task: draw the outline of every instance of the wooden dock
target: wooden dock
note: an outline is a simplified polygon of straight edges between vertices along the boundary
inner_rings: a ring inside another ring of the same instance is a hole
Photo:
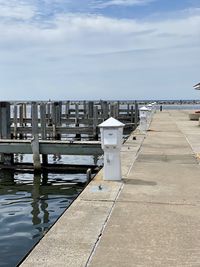
[[[127,134],[132,130],[136,128],[139,120],[138,103],[135,101],[122,102],[104,101],[50,101],[43,102],[39,101],[37,102],[0,102],[0,168],[14,165],[14,154],[18,153],[33,154],[33,164],[35,171],[40,171],[42,167],[48,164],[48,155],[52,154],[71,155],[100,155],[103,153],[100,146],[98,125],[111,116],[121,121],[125,124],[125,133]],[[42,163],[39,156],[42,155]]]

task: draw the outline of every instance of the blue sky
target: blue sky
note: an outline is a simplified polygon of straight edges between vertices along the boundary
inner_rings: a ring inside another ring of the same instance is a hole
[[[93,99],[200,99],[200,92],[193,90],[192,86],[200,81],[200,0],[194,0],[48,0],[0,0],[0,91],[2,100],[17,99]]]

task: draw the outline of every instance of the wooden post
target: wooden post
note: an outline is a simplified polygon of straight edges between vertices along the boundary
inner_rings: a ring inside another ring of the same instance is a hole
[[[79,102],[75,103],[75,127],[79,127],[79,103],[77,103]],[[77,140],[81,140],[81,134],[80,133],[76,133],[75,137]]]
[[[52,110],[52,114],[53,130],[53,138],[57,140],[60,140],[61,138],[61,134],[57,132],[57,126],[61,126],[61,116],[62,102],[60,101],[58,102],[54,102],[53,105]]]
[[[75,124],[78,123],[79,117],[79,104],[77,103],[75,103]]]
[[[101,101],[102,116],[103,121],[104,120],[108,119],[109,115],[109,109],[108,105],[109,105],[107,101]]]
[[[37,172],[41,172],[41,164],[40,160],[39,145],[38,127],[38,106],[36,102],[32,102],[32,137],[31,144],[33,156],[34,171]]]
[[[46,132],[46,104],[42,103],[40,105],[40,114],[41,130],[41,138],[42,140],[46,140],[47,139]],[[48,163],[48,155],[44,154],[42,154],[42,161],[43,165],[47,165]]]
[[[3,139],[10,139],[10,132],[11,134],[10,127],[10,103],[8,102],[0,102],[0,138]]]
[[[135,115],[134,119],[135,129],[137,128],[138,124],[139,110],[138,104],[136,100],[135,103]]]
[[[127,104],[127,117],[129,117],[130,113],[130,104]]]
[[[41,132],[41,138],[42,140],[46,140],[46,105],[43,103],[41,103],[40,106],[40,116]]]
[[[32,136],[38,135],[38,106],[36,102],[32,102],[31,108],[32,122]]]
[[[19,126],[23,127],[23,106],[21,103],[19,106]],[[19,134],[19,138],[22,139],[23,139],[23,134],[21,131]]]
[[[56,108],[56,126],[61,126],[62,122],[61,121],[62,107],[62,103],[60,100],[58,103],[57,101]],[[61,135],[62,134],[58,133],[56,135],[56,140],[61,140]]]
[[[98,106],[94,106],[94,110],[93,123],[93,136],[94,140],[98,140],[98,126],[97,128],[98,124]]]
[[[70,113],[69,108],[70,110],[70,101],[67,101],[65,105],[65,117],[68,118],[69,118]]]
[[[18,107],[15,103],[14,105],[13,110],[13,119],[14,127],[14,131],[13,135],[14,139],[17,139],[17,126],[18,124],[17,119],[18,111]]]
[[[133,123],[134,119],[134,112],[133,105],[131,105],[131,123]]]
[[[58,125],[61,126],[62,124],[62,101],[59,101],[58,103],[57,112],[58,120],[57,118],[58,122]]]
[[[84,113],[83,117],[86,118],[87,118],[87,105],[86,101],[83,101],[83,113]]]
[[[27,126],[26,120],[27,118],[27,104],[25,103],[23,103],[23,126]],[[25,132],[23,138],[26,139],[27,139],[27,135]]]
[[[115,113],[114,110],[115,106],[114,103],[110,103],[110,117],[115,117]]]
[[[26,103],[23,103],[22,108],[23,118],[23,122],[26,127],[27,110],[27,108]]]
[[[114,103],[110,103],[110,116],[116,118],[117,120],[118,116],[118,103],[116,102]]]
[[[119,111],[120,105],[120,101],[117,101],[116,104],[116,119],[120,118],[119,117]]]
[[[19,106],[19,120],[20,126],[23,126],[23,106],[21,103]]]
[[[52,119],[51,115],[52,111],[51,101],[48,101],[47,104],[47,125],[50,126],[52,125]]]
[[[10,125],[11,127],[10,116],[10,103],[8,102],[0,102],[0,138],[3,139],[10,139],[11,137],[11,132]],[[6,165],[11,165],[13,162],[14,157],[13,154],[2,153],[1,156],[1,162],[2,162]]]
[[[87,179],[87,185],[91,180],[91,176],[92,172],[91,174],[91,169],[89,168],[86,173]]]
[[[56,104],[54,101],[52,104],[52,108],[51,112],[52,112],[51,116],[52,118],[52,126],[53,128],[52,131],[53,129],[52,136],[54,140],[56,137]]]
[[[93,118],[93,117],[94,113],[93,115],[94,106],[94,102],[93,101],[89,101],[88,104],[88,118]]]
[[[108,106],[109,110],[109,117],[113,116],[113,104],[111,102],[107,105],[110,105]]]

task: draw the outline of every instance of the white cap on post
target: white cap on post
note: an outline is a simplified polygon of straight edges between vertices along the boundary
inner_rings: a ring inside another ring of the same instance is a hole
[[[140,108],[139,107],[140,114],[140,118],[142,115],[147,116],[147,115],[150,110],[150,109],[145,106],[144,106]]]

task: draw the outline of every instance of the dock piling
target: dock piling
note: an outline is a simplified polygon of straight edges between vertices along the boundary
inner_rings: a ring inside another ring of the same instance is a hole
[[[94,113],[93,115],[94,107],[94,102],[93,101],[89,101],[88,104],[88,118],[93,118],[93,117]]]
[[[69,112],[70,106],[70,101],[67,101],[65,105],[65,117],[68,118],[69,118],[70,114],[70,110]]]
[[[86,173],[87,178],[87,182],[88,184],[91,180],[91,175],[92,173],[90,168],[89,168]]]
[[[35,172],[40,172],[41,170],[40,154],[39,149],[39,144],[38,127],[38,106],[36,102],[32,102],[32,136],[31,145],[33,156],[33,163]]]
[[[75,127],[79,127],[79,104],[77,103],[75,103]],[[78,132],[75,136],[76,140],[81,140],[81,134],[79,133]]]
[[[11,137],[11,132],[10,125],[11,127],[10,116],[10,103],[8,102],[0,102],[0,138],[3,139],[10,139]],[[13,163],[14,155],[9,153],[3,153],[2,152],[0,161],[3,162],[4,165],[10,165]]]
[[[138,124],[139,110],[138,104],[136,100],[135,103],[135,115],[134,119],[135,129],[137,128]]]
[[[13,111],[13,122],[14,126],[13,137],[15,139],[17,139],[17,129],[18,121],[17,123],[18,108],[16,104],[14,104]]]
[[[104,120],[108,119],[109,115],[109,109],[107,101],[101,101],[102,116],[103,120]]]
[[[94,140],[98,140],[98,106],[94,106],[94,110],[93,123],[93,136]]]
[[[46,140],[47,139],[46,136],[46,105],[43,103],[41,103],[40,106],[40,114],[41,130],[41,138],[42,140]],[[48,163],[48,155],[42,154],[42,161],[43,165],[47,165]]]

